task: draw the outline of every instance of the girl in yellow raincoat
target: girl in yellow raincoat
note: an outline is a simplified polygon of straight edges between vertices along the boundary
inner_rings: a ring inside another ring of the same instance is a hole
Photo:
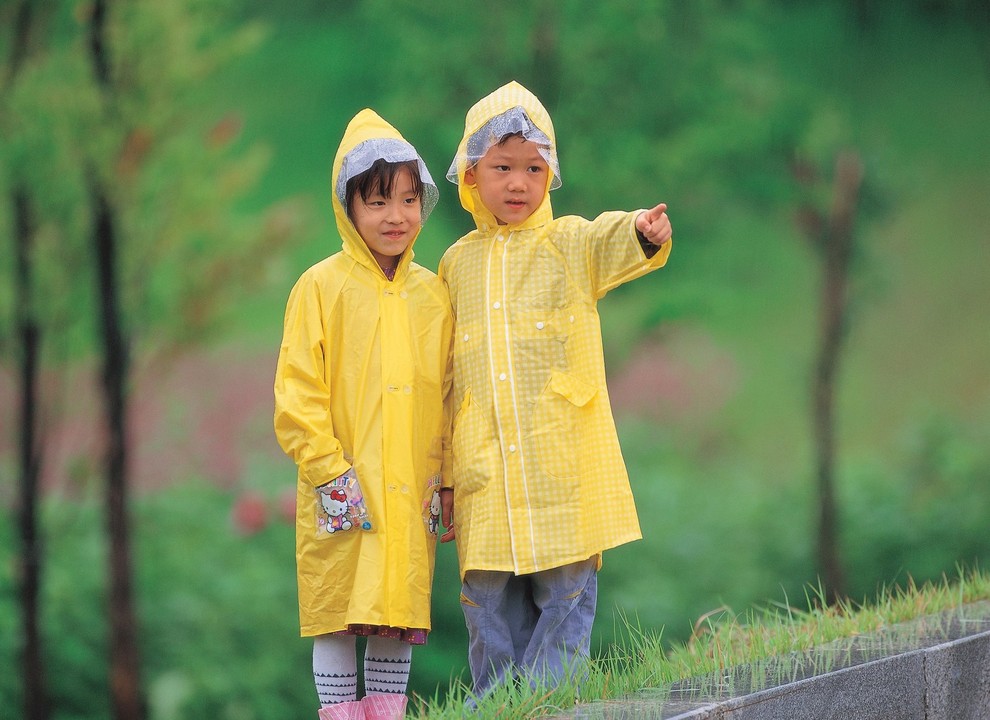
[[[447,284],[455,314],[452,473],[444,476],[443,508],[444,540],[456,534],[462,586],[461,602],[469,632],[469,655],[475,694],[480,695],[510,672],[551,680],[573,671],[588,654],[597,595],[596,575],[602,551],[642,536],[613,420],[607,391],[597,302],[612,288],[665,265],[670,249],[671,228],[664,204],[637,212],[608,212],[591,221],[575,216],[553,217],[548,191],[561,186],[553,125],[540,100],[514,81],[477,102],[467,113],[464,135],[447,177],[458,185],[460,201],[478,226],[445,251],[438,274]]]
[[[447,425],[443,406],[448,387],[452,317],[447,295],[435,274],[413,262],[413,243],[439,195],[420,155],[395,129],[367,108],[349,122],[332,168],[333,209],[344,249],[305,271],[288,298],[275,382],[275,432],[282,447],[297,462],[296,551],[301,636],[314,636],[313,671],[321,705],[320,718],[402,717],[412,644],[423,644],[430,627],[430,601],[443,455]],[[366,697],[357,700],[355,635],[368,635],[364,669]]]

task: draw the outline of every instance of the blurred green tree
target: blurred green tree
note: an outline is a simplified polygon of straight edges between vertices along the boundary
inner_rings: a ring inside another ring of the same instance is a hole
[[[300,219],[299,205],[286,201],[250,218],[239,212],[238,201],[256,183],[267,159],[263,147],[238,147],[238,117],[206,118],[199,111],[198,84],[218,67],[255,47],[264,30],[255,23],[235,27],[225,22],[226,0],[157,3],[140,0],[99,0],[89,4],[59,3],[47,6],[51,21],[44,24],[20,21],[34,4],[23,2],[4,10],[19,20],[3,38],[11,62],[0,112],[5,132],[0,139],[3,171],[0,182],[15,219],[14,243],[0,251],[20,261],[3,265],[19,295],[0,297],[3,308],[17,301],[19,336],[4,323],[4,363],[12,353],[24,358],[23,391],[27,409],[37,404],[34,376],[39,337],[47,330],[57,330],[67,348],[64,358],[102,357],[107,433],[105,472],[109,561],[110,672],[113,718],[143,718],[137,624],[133,608],[127,507],[129,486],[127,393],[134,370],[130,359],[135,348],[144,362],[210,336],[244,290],[261,279],[270,252],[287,242]],[[45,42],[46,52],[25,56],[28,42]],[[26,703],[38,696],[26,686]],[[34,449],[40,441],[28,438],[26,446]],[[26,416],[25,430],[36,425]]]
[[[855,253],[855,228],[864,170],[858,153],[848,150],[836,156],[831,204],[827,212],[808,201],[799,208],[798,215],[806,235],[820,255],[822,266],[819,352],[813,375],[812,401],[813,429],[815,437],[818,510],[817,545],[817,567],[827,602],[834,603],[846,596],[846,574],[838,545],[839,512],[836,494],[835,468],[836,464],[835,399],[843,342],[848,330],[848,311],[851,261]],[[819,174],[806,166],[804,171],[795,173],[800,182],[811,185]]]
[[[24,690],[24,720],[46,720],[49,715],[46,674],[43,660],[39,609],[42,569],[42,554],[38,530],[38,481],[40,466],[40,455],[37,440],[38,349],[41,341],[39,325],[32,302],[35,258],[32,249],[36,228],[31,196],[19,178],[14,178],[9,191],[9,200],[13,215],[11,236],[14,261],[13,295],[14,317],[13,321],[20,394],[17,411],[19,495],[18,521],[20,546],[19,593],[23,639],[21,674]],[[13,28],[9,53],[0,84],[0,98],[7,97],[6,90],[13,84],[33,48],[31,43],[39,19],[31,3],[21,2],[7,9],[11,21],[5,25]],[[0,101],[0,131],[6,131],[6,107]]]

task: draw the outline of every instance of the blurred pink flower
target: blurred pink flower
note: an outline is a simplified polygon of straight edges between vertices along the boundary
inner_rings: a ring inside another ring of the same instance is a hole
[[[231,518],[235,531],[245,535],[252,535],[264,529],[268,522],[268,509],[264,498],[260,493],[248,491],[241,494],[234,502],[231,512]]]

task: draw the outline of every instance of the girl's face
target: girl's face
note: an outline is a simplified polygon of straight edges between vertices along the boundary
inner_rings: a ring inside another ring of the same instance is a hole
[[[413,179],[408,168],[402,168],[396,173],[390,195],[386,198],[376,191],[364,199],[358,193],[353,197],[350,215],[358,232],[383,270],[393,270],[398,257],[409,247],[421,227],[421,199],[414,191]]]
[[[549,167],[539,152],[539,147],[534,143],[519,137],[510,137],[504,143],[493,145],[475,166],[465,172],[465,182],[470,185],[476,183],[481,201],[501,224],[517,224],[527,219],[542,203],[548,186]]]

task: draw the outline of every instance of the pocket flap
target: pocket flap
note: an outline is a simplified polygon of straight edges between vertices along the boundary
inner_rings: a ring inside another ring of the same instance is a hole
[[[555,372],[551,375],[549,387],[552,391],[565,398],[578,407],[582,407],[588,403],[598,391],[597,387],[575,376],[560,372]]]

